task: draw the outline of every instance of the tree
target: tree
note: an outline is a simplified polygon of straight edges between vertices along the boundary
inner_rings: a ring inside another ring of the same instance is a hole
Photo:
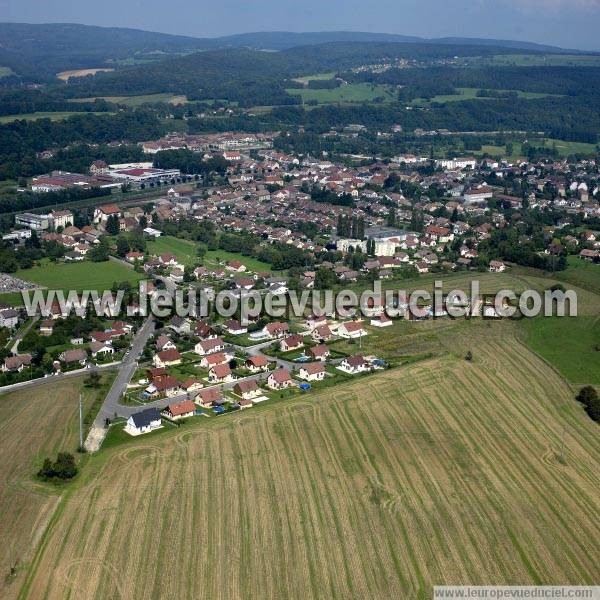
[[[591,386],[586,386],[580,390],[580,391],[576,397],[577,401],[583,404],[589,417],[596,422],[600,422],[600,399],[595,388]]]
[[[110,215],[107,219],[105,227],[107,232],[111,235],[118,235],[120,229],[119,220],[118,216],[114,215]]]
[[[121,257],[125,257],[125,256],[130,250],[130,245],[128,241],[125,237],[121,236],[117,239],[116,249],[117,255]]]
[[[465,358],[465,360],[469,362],[471,362],[473,359],[473,355],[471,351],[470,350],[466,353]]]
[[[57,479],[68,480],[73,478],[77,473],[77,469],[74,456],[69,453],[59,453],[55,462],[53,462],[48,458],[45,459],[42,467],[38,472],[38,477],[39,477],[45,480]]]

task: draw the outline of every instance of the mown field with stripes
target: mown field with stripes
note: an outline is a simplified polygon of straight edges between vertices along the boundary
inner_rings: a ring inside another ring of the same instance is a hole
[[[445,351],[434,358],[341,385],[323,393],[230,416],[211,419],[109,449],[89,459],[80,480],[66,492],[30,568],[21,598],[109,599],[368,598],[430,598],[433,584],[596,584],[600,541],[600,438],[597,427],[573,400],[573,391],[554,370],[513,337],[512,325],[472,325],[439,339]],[[473,352],[473,363],[463,360],[467,348]]]
[[[82,391],[85,411],[91,410],[97,395],[106,391],[84,388],[83,377],[62,381],[50,381],[41,386],[0,395],[0,598],[9,600],[17,596],[24,577],[28,571],[37,546],[54,512],[60,503],[60,496],[64,488],[41,483],[35,476],[45,457],[56,458],[57,451],[75,452],[78,445],[78,394]],[[11,575],[11,568],[17,571]]]

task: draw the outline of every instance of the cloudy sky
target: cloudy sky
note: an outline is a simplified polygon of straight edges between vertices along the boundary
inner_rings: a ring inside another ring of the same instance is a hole
[[[600,50],[600,0],[254,0],[101,0],[0,0],[0,21],[43,23],[54,22],[71,22],[109,26],[120,26],[196,36],[211,36],[254,31],[319,31],[348,30],[396,33],[429,37],[462,36],[526,40],[572,48]]]

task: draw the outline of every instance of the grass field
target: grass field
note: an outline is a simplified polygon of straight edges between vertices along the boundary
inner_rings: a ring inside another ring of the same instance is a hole
[[[86,261],[78,263],[53,263],[45,262],[30,269],[16,271],[15,276],[21,279],[32,282],[49,289],[64,290],[73,289],[79,291],[86,289],[106,290],[111,289],[113,282],[129,281],[134,283],[144,278],[143,274],[134,271],[119,263],[111,261],[96,263]]]
[[[132,107],[140,106],[146,103],[158,103],[183,104],[187,102],[187,97],[183,95],[178,95],[167,93],[158,93],[156,94],[129,96],[110,96],[86,98],[79,98],[71,100],[73,102],[92,102],[97,99],[103,99],[109,102],[114,103],[121,104]]]
[[[147,246],[149,254],[158,255],[168,253],[175,255],[178,261],[185,265],[191,265],[199,261],[196,252],[196,245],[194,242],[170,236],[162,236],[148,242]]]
[[[289,94],[302,96],[303,102],[315,101],[320,104],[335,103],[352,103],[371,102],[378,97],[383,98],[385,102],[393,101],[395,98],[393,91],[390,87],[382,85],[374,85],[363,83],[351,84],[332,89],[310,89],[306,88],[298,89],[291,88],[286,90]]]
[[[221,250],[215,250],[213,251],[208,251],[205,255],[203,261],[207,267],[213,267],[217,266],[222,262],[238,261],[246,266],[248,270],[255,272],[271,272],[271,267],[270,265],[252,257],[248,257],[238,253],[228,252]]]
[[[566,270],[554,274],[554,278],[591,291],[600,294],[600,264],[596,264],[583,260],[576,256],[570,256],[568,259],[568,266]]]
[[[469,61],[491,65],[504,66],[600,66],[600,55],[547,54],[503,54],[490,57],[479,57],[472,59],[466,59]]]
[[[99,112],[85,112],[85,113],[74,111],[40,112],[0,116],[0,124],[5,124],[13,122],[17,120],[22,120],[31,121],[43,119],[49,119],[52,121],[59,121],[64,120],[74,115],[89,114],[104,115],[113,113]]]
[[[429,104],[434,102],[439,103],[445,103],[476,99],[484,101],[491,98],[476,96],[480,89],[481,88],[456,88],[458,94],[438,95],[430,99],[418,98],[412,101],[412,104],[419,106]],[[535,99],[549,96],[550,94],[527,92],[515,90],[519,98],[528,99]],[[503,92],[507,92],[511,90],[497,90]]]
[[[308,82],[312,80],[329,80],[334,78],[335,74],[334,72],[326,72],[328,73],[323,73],[311,75],[304,76],[292,79],[295,81],[304,85],[308,85]]]
[[[538,353],[556,367],[567,380],[574,384],[590,384],[600,386],[600,316],[579,316],[575,318],[540,318],[523,320],[522,325],[525,331],[527,343]]]
[[[91,407],[97,393],[83,388],[81,379],[71,379],[64,382],[50,382],[42,387],[0,395],[0,453],[3,458],[0,467],[0,537],[2,544],[0,555],[0,597],[6,600],[15,598],[29,566],[35,547],[58,505],[61,488],[38,483],[34,476],[44,458],[60,451],[74,452],[78,444],[78,393],[83,390],[85,411]],[[17,565],[17,576],[13,579],[7,577],[11,566]]]
[[[432,584],[590,584],[597,581],[597,557],[600,550],[600,486],[597,468],[600,446],[597,428],[572,399],[572,392],[551,368],[512,338],[503,338],[477,326],[439,338],[449,351],[445,356],[349,383],[313,395],[225,417],[215,417],[113,447],[89,458],[84,474],[62,501],[32,565],[21,598],[249,598],[430,598]],[[466,363],[462,357],[468,348],[474,352],[474,363]],[[564,461],[558,460],[564,434]]]

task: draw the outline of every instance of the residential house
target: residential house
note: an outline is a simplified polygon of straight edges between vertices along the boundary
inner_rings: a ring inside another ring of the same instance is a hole
[[[232,381],[234,378],[228,363],[216,365],[209,370],[208,378],[211,383],[226,383]]]
[[[32,356],[28,354],[20,354],[22,355],[10,356],[5,358],[4,363],[2,367],[2,372],[20,372],[26,367],[31,365]]]
[[[294,385],[294,381],[292,378],[291,374],[287,369],[283,368],[279,368],[270,374],[267,380],[267,385],[270,389],[275,390],[279,390],[284,389],[290,387]]]
[[[86,349],[71,349],[63,352],[59,354],[59,361],[63,363],[68,364],[78,363],[82,366],[86,364],[88,357]]]
[[[262,392],[257,383],[256,380],[250,379],[252,380],[246,380],[240,381],[236,383],[233,389],[234,393],[238,396],[245,400],[252,400],[258,398],[262,396]]]
[[[280,345],[280,350],[283,352],[288,352],[299,349],[304,347],[304,342],[303,337],[297,334],[293,334],[281,340]]]
[[[90,349],[92,357],[95,358],[99,356],[112,355],[115,351],[113,347],[109,343],[103,342],[90,342]]]
[[[176,365],[181,364],[182,360],[181,355],[177,349],[165,350],[157,353],[153,358],[153,364],[157,367],[163,367],[172,366]]]
[[[228,333],[232,335],[241,335],[247,333],[248,331],[247,327],[242,325],[239,321],[232,319],[224,322],[223,326]]]
[[[245,367],[253,373],[257,373],[267,371],[269,367],[269,361],[265,356],[259,355],[249,357],[245,362]]]
[[[189,400],[186,400],[172,404],[169,404],[161,413],[164,417],[175,421],[191,417],[195,415],[195,405],[193,401]]]
[[[205,407],[209,407],[222,404],[224,401],[222,393],[220,389],[216,387],[213,387],[205,389],[199,391],[195,399],[195,403],[201,406]]]
[[[194,350],[198,355],[203,356],[210,353],[219,352],[224,350],[226,346],[224,342],[221,338],[213,338],[200,341],[195,346]]]
[[[305,364],[300,367],[299,373],[299,377],[307,381],[321,381],[325,378],[326,374],[326,369],[325,365],[321,362],[317,362],[315,363],[311,363]]]
[[[367,362],[365,361],[363,357],[359,355],[347,357],[343,359],[343,360],[337,368],[349,374],[355,374],[367,371],[369,367]]]
[[[160,414],[156,408],[149,408],[130,416],[125,427],[126,432],[133,436],[148,433],[161,427],[162,427]]]
[[[324,344],[320,344],[313,347],[308,350],[309,355],[313,360],[325,362],[330,355],[330,351],[328,347]]]
[[[315,328],[312,332],[311,336],[313,341],[317,342],[328,341],[333,338],[333,333],[328,325],[322,325]]]
[[[203,356],[200,362],[200,366],[205,369],[210,369],[217,365],[229,363],[232,357],[224,352],[216,352],[218,353],[213,353]]]
[[[351,321],[342,323],[336,330],[337,335],[343,338],[348,339],[355,339],[366,336],[367,332],[364,328],[362,321]]]

